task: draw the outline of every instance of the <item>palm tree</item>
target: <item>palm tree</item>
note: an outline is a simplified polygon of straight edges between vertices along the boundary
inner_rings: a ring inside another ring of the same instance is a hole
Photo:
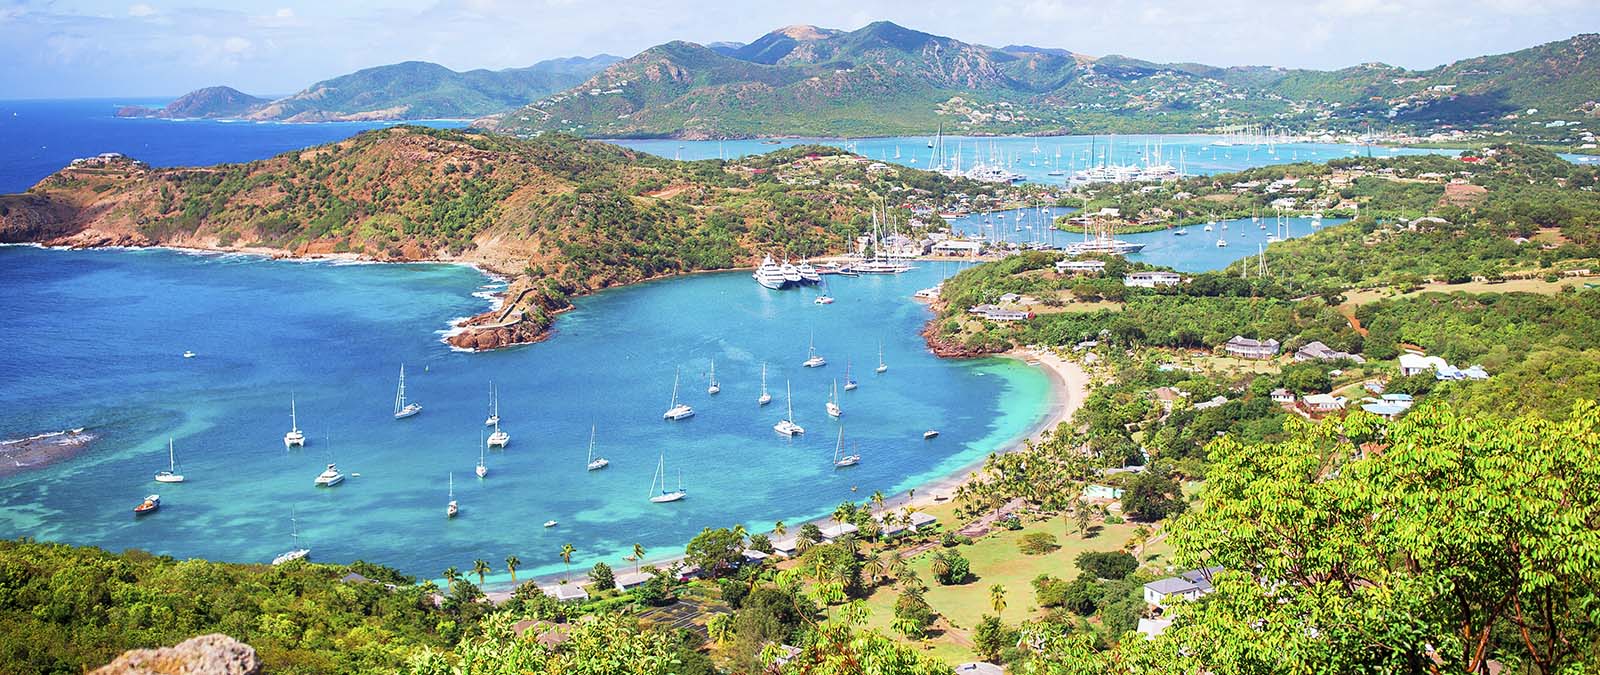
[[[632,550],[633,556],[636,563],[636,574],[639,573],[642,566],[642,558],[644,557],[646,550],[641,544],[635,543]]]
[[[520,559],[514,555],[509,555],[505,560],[506,566],[511,575],[511,579],[514,585],[516,584],[516,571],[521,563]]]
[[[743,524],[735,524],[732,529],[733,534],[738,537],[742,543],[749,533]]]
[[[780,538],[786,534],[787,530],[785,523],[781,520],[775,522],[773,531],[776,536]]]
[[[993,584],[989,590],[989,597],[991,606],[994,610],[997,616],[1002,614],[1006,607],[1005,594],[1005,588],[1000,584]]]
[[[908,566],[901,551],[895,550],[890,555],[885,564],[885,570],[887,574],[894,577],[897,581],[903,578],[908,570]]]
[[[492,570],[486,561],[480,559],[474,561],[472,571],[472,573],[478,576],[480,580],[480,587],[484,584],[484,576]]]
[[[936,579],[943,579],[950,571],[950,564],[944,555],[938,553],[932,560],[930,566],[930,571]]]
[[[708,637],[719,646],[726,644],[734,635],[732,615],[719,613],[712,616],[707,623]]]
[[[880,491],[875,491],[870,498],[871,502],[879,513],[881,513],[885,500],[883,493]]]
[[[570,564],[572,556],[576,549],[569,543],[563,545],[559,555],[566,566],[567,570],[566,572],[567,580],[570,581]]]
[[[454,566],[450,566],[444,570],[443,576],[447,583],[447,591],[452,590],[453,588],[453,583],[460,578],[460,574],[458,568]]]
[[[848,521],[855,512],[856,508],[853,503],[847,501],[840,503],[832,513],[832,518],[838,523],[842,524]]]
[[[871,585],[876,586],[880,577],[887,568],[887,563],[879,552],[874,551],[867,554],[863,560],[863,571],[867,572],[870,576]]]

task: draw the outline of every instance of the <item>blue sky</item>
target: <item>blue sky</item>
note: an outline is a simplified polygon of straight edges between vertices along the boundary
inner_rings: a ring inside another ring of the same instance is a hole
[[[400,0],[385,2],[262,0],[209,3],[197,0],[0,0],[0,98],[175,95],[203,86],[226,84],[256,95],[289,94],[313,82],[365,67],[414,59],[434,61],[455,69],[520,67],[550,57],[610,53],[626,56],[666,40],[749,41],[779,26],[804,23],[850,30],[880,18],[921,30],[994,46],[1014,43],[1063,48],[1092,55],[1119,53],[1151,60],[1335,68],[1376,60],[1420,69],[1468,56],[1504,52],[1600,29],[1600,3],[1595,0],[1173,0],[819,0],[803,3],[750,1],[662,0],[617,3],[598,0]]]

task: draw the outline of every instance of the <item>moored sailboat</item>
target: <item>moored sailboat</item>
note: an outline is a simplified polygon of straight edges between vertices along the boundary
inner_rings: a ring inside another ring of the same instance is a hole
[[[453,490],[453,472],[449,474],[449,499],[446,511],[447,518],[455,518],[459,513],[459,506],[457,501],[454,497]]]
[[[685,419],[694,415],[694,410],[689,406],[678,401],[677,397],[679,380],[678,371],[675,372],[673,391],[669,409],[663,414],[663,418],[667,420],[680,420]]]
[[[788,410],[787,417],[776,424],[773,427],[776,432],[790,437],[804,433],[804,428],[793,421],[792,388],[786,380],[786,402]]]
[[[603,457],[596,457],[594,453],[595,445],[595,428],[592,424],[591,429],[591,437],[588,452],[588,459],[585,470],[592,471],[606,468],[609,464],[609,460]]]
[[[814,342],[814,334],[813,332],[808,349],[808,358],[802,363],[803,367],[811,368],[820,367],[826,365],[826,359],[816,352]]]
[[[275,557],[271,562],[273,566],[284,564],[296,560],[307,559],[312,551],[308,548],[303,548],[298,545],[298,538],[297,521],[294,514],[293,508],[291,508],[291,523],[292,527],[291,538],[294,543],[294,547],[287,551]]]
[[[185,479],[183,475],[177,472],[175,461],[175,454],[172,440],[169,436],[169,470],[160,471],[155,474],[154,480],[158,482],[167,483],[182,483]]]
[[[887,371],[888,367],[885,362],[883,354],[884,354],[882,341],[880,339],[879,359],[879,363],[875,370],[876,373],[881,374]]]
[[[833,387],[830,393],[830,397],[826,405],[827,414],[832,417],[837,418],[842,415],[842,410],[837,402],[838,392],[838,384],[836,379],[833,383]]]
[[[761,393],[758,399],[758,406],[764,406],[772,402],[772,397],[767,390],[766,383],[767,365],[763,362],[762,366],[761,387]]]
[[[714,359],[710,361],[709,382],[707,390],[708,395],[717,395],[720,391],[720,386],[716,378],[715,371],[715,364]]]
[[[393,417],[398,420],[413,416],[421,412],[422,407],[416,402],[407,402],[405,394],[405,374],[403,363],[401,366],[394,407]]]
[[[305,435],[298,427],[295,401],[293,395],[291,397],[291,430],[284,435],[284,443],[286,447],[304,447],[305,443]]]
[[[861,458],[859,454],[855,453],[848,455],[842,455],[842,437],[843,429],[841,425],[839,432],[834,455],[833,464],[835,468],[842,468],[852,466],[859,464]]]
[[[664,451],[658,463],[658,468],[652,481],[650,501],[654,503],[663,503],[679,501],[686,496],[686,492],[682,486],[681,474],[678,488],[670,492],[666,488],[664,462]],[[661,491],[657,492],[656,485],[659,481]]]

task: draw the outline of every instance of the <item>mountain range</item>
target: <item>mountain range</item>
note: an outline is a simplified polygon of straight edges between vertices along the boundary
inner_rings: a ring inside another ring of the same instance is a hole
[[[606,67],[621,61],[620,57],[601,55],[546,60],[525,68],[492,71],[480,69],[460,73],[434,63],[412,61],[369,68],[313,84],[299,93],[275,100],[254,97],[228,87],[208,87],[186,94],[164,108],[125,107],[117,115],[131,117],[246,119],[260,121],[313,122],[364,120],[402,120],[479,117],[520,106],[579,84]]]
[[[1507,128],[1533,108],[1543,116],[1593,116],[1600,85],[1600,35],[1587,34],[1503,55],[1471,58],[1421,72],[1377,63],[1324,71],[1259,66],[1219,67],[1190,63],[1158,63],[1117,55],[1091,57],[1064,49],[1017,45],[994,48],[913,30],[888,22],[875,22],[853,32],[799,25],[779,29],[748,43],[665,43],[608,67],[580,85],[521,108],[480,120],[478,125],[520,135],[556,130],[594,137],[669,136],[695,138],[788,135],[858,136],[931,133],[939,128],[958,133],[1198,132],[1249,123],[1286,127],[1382,125],[1386,128],[1429,129],[1472,127]]]

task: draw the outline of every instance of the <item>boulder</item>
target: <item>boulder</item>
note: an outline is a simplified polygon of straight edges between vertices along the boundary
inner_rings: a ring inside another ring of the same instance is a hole
[[[93,671],[90,675],[255,675],[261,672],[262,664],[254,649],[248,645],[224,634],[209,634],[192,638],[172,647],[129,650],[107,665]]]

